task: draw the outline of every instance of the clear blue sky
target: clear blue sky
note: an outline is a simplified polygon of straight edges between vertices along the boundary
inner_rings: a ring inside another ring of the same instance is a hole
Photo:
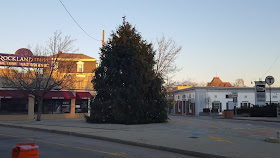
[[[143,0],[139,1],[125,0],[109,0],[105,1],[79,0],[61,0],[72,15],[85,30],[93,37],[102,40],[102,30],[105,30],[105,40],[109,38],[111,32],[115,30],[122,22],[122,18],[125,14],[127,21],[134,25],[147,41],[154,42],[162,35],[173,38],[178,45],[182,45],[183,49],[175,63],[183,69],[172,79],[180,81],[190,78],[193,82],[210,82],[216,74],[224,81],[233,82],[238,78],[244,78],[246,86],[253,86],[250,82],[269,75],[273,75],[276,81],[274,85],[280,86],[280,56],[267,74],[265,74],[280,54],[280,0],[210,0]],[[54,31],[61,30],[64,35],[70,35],[77,40],[76,45],[79,49],[78,53],[82,53],[90,56],[99,59],[99,50],[102,42],[93,40],[86,35],[73,21],[58,0],[8,0],[0,0],[0,53],[14,53],[17,49],[26,47],[29,43],[30,45],[43,44],[52,36]]]

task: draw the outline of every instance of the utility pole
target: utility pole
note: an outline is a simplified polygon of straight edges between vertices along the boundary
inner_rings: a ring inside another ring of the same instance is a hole
[[[269,85],[270,91],[270,106],[271,104],[271,85]]]
[[[103,29],[103,31],[102,44],[102,49],[104,49],[104,44],[105,44],[104,40],[104,36],[105,34]],[[104,57],[104,51],[101,52],[101,57]]]
[[[105,45],[104,39],[105,33],[103,29],[103,33],[102,44],[102,50],[104,47],[104,43]]]

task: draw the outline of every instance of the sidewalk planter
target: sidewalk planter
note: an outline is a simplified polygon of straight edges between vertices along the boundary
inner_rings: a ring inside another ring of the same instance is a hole
[[[204,108],[203,111],[203,113],[210,113],[210,109],[208,108]]]
[[[222,117],[225,118],[233,118],[234,114],[234,111],[232,110],[224,110],[222,113]]]
[[[218,113],[218,109],[211,109],[211,113]]]
[[[16,145],[17,146],[13,148],[12,153],[12,158],[39,158],[39,147],[34,144],[35,143],[19,143]]]

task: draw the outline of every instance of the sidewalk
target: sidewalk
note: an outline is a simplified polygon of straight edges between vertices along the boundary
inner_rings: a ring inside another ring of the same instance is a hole
[[[230,126],[232,126],[222,122],[211,125],[204,121],[194,117],[185,119],[187,117],[175,116],[169,116],[170,118],[169,123],[155,124],[133,125],[105,124],[90,124],[85,122],[85,120],[77,119],[30,121],[4,121],[0,122],[0,126],[16,127],[43,131],[70,135],[98,139],[145,147],[162,150],[188,155],[200,157],[218,158],[227,157],[242,157],[251,158],[262,157],[277,158],[280,154],[280,143],[270,143],[266,142],[260,137],[239,137],[235,131],[239,131],[243,129],[239,126],[236,130],[232,130]],[[274,129],[270,129],[274,133]],[[220,119],[214,119],[218,121]]]

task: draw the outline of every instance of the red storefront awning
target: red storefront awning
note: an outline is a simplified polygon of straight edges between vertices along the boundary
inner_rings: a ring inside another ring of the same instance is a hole
[[[7,98],[20,99],[28,99],[28,93],[26,91],[20,90],[0,90],[0,98],[5,98],[9,99]]]
[[[64,91],[50,91],[52,92],[48,92],[44,97],[44,99],[75,99],[75,97],[72,92]]]
[[[76,92],[76,99],[90,99],[92,96],[89,92]]]

